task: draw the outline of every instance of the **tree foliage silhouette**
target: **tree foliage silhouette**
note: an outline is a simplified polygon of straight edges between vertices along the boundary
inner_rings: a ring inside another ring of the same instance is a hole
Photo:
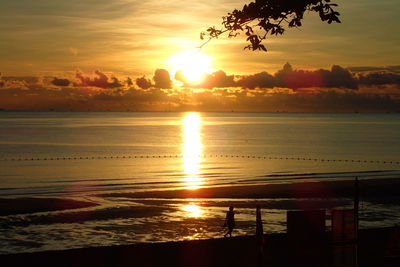
[[[203,40],[209,38],[203,45],[212,39],[217,38],[222,34],[227,32],[229,37],[235,37],[244,32],[247,37],[247,41],[251,43],[243,48],[245,49],[267,51],[266,47],[261,43],[267,38],[268,34],[273,35],[281,35],[285,32],[285,28],[298,27],[302,26],[302,21],[306,11],[318,13],[321,20],[330,23],[335,22],[340,23],[339,16],[341,14],[333,9],[338,5],[328,0],[256,0],[246,5],[240,10],[236,9],[227,15],[222,17],[223,29],[218,29],[214,26],[207,29],[206,32],[201,32],[200,37]]]

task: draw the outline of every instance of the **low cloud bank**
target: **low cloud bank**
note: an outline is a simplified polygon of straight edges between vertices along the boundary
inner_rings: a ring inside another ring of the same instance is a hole
[[[232,87],[238,87],[251,89],[260,88],[271,88],[278,87],[294,89],[295,90],[305,88],[315,88],[319,87],[330,88],[338,88],[357,89],[360,83],[359,78],[349,71],[349,70],[337,65],[333,65],[330,70],[321,69],[317,70],[299,70],[293,69],[289,63],[286,63],[283,68],[274,74],[270,74],[267,72],[262,72],[251,75],[226,75],[223,71],[219,71],[205,77],[202,83],[194,85],[186,82],[185,85],[190,87],[205,88]]]
[[[84,111],[88,110],[105,111],[231,111],[272,112],[280,111],[299,112],[400,112],[400,68],[368,68],[348,69],[335,65],[329,70],[296,70],[289,64],[285,64],[282,69],[274,74],[262,72],[251,75],[229,75],[220,70],[206,75],[200,83],[190,84],[179,71],[175,74],[174,80],[184,85],[177,87],[167,70],[157,69],[151,79],[144,76],[133,79],[129,77],[121,78],[96,70],[93,75],[77,72],[75,77],[64,78],[54,77],[0,77],[0,109],[7,110],[63,110]]]

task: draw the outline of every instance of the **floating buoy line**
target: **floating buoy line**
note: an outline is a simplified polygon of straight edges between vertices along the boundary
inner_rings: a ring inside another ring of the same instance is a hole
[[[210,154],[208,155],[199,155],[196,157],[203,158],[230,158],[247,159],[270,160],[289,160],[304,161],[327,162],[363,163],[366,164],[394,164],[399,165],[400,161],[391,161],[373,160],[339,159],[325,159],[321,158],[299,157],[274,157],[266,156],[244,155],[215,154]],[[0,159],[0,161],[9,161],[13,162],[30,161],[60,161],[93,160],[126,159],[151,159],[184,158],[184,155],[177,154],[175,155],[127,155],[105,156],[79,156],[51,157],[11,158],[5,159]]]

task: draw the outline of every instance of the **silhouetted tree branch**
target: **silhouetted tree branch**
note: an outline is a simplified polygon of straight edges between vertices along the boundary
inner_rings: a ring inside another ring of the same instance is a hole
[[[261,43],[266,39],[268,35],[282,35],[286,28],[297,27],[301,26],[305,11],[313,11],[318,13],[322,21],[326,21],[329,23],[336,22],[340,23],[339,17],[340,13],[332,9],[338,5],[330,2],[332,0],[255,0],[255,1],[245,5],[241,11],[236,9],[223,18],[222,24],[224,28],[218,29],[215,27],[210,27],[199,35],[202,40],[209,38],[202,46],[209,42],[212,38],[217,38],[224,33],[228,33],[228,37],[235,37],[244,32],[249,43],[244,49],[258,50],[267,51],[266,47]]]

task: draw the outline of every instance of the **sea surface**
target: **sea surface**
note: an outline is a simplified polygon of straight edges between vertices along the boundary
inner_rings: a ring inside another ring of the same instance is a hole
[[[0,216],[0,253],[11,253],[142,242],[157,242],[220,237],[223,233],[222,225],[226,206],[236,205],[237,235],[251,234],[254,230],[254,200],[248,199],[134,199],[119,197],[104,197],[110,193],[186,188],[196,190],[202,187],[283,183],[306,180],[359,179],[400,177],[400,114],[241,113],[105,112],[0,112],[0,198],[7,199],[45,198],[52,199],[69,199],[94,203],[93,207],[41,212],[36,211]],[[362,202],[361,227],[387,226],[399,222],[400,207],[396,205],[383,205]],[[264,227],[267,232],[285,232],[285,217],[288,199],[264,199],[259,201],[263,206]],[[341,207],[351,206],[351,200],[341,199]]]

